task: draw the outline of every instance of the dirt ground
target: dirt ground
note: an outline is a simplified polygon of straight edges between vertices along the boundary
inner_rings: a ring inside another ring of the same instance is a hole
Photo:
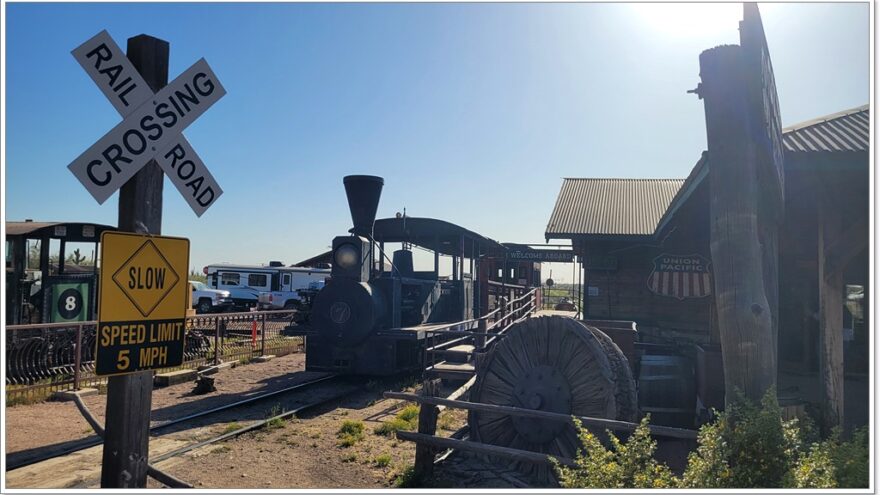
[[[289,354],[264,363],[255,363],[225,369],[214,375],[217,392],[197,396],[190,393],[193,387],[189,382],[169,387],[153,389],[151,421],[158,423],[256,395],[268,392],[320,377],[325,374],[304,371],[305,354]],[[34,449],[92,437],[97,438],[73,402],[63,402],[50,400],[42,403],[6,407],[6,455],[24,454]],[[84,398],[85,403],[93,414],[103,423],[107,396],[102,394]]]
[[[332,411],[291,420],[275,428],[241,436],[221,444],[212,445],[159,464],[159,468],[200,488],[381,488],[394,486],[396,479],[413,463],[415,449],[412,443],[396,441],[393,435],[379,435],[374,430],[383,423],[393,418],[405,404],[401,401],[380,399],[382,393],[378,390],[356,393],[338,404]],[[337,434],[344,421],[362,422],[364,426],[363,438],[350,446],[341,446]],[[466,415],[459,411],[444,418],[443,424],[447,429],[439,428],[437,433],[447,436],[466,423]]]
[[[415,444],[397,441],[393,434],[383,435],[374,432],[382,423],[393,419],[406,404],[401,401],[382,398],[382,390],[412,389],[413,383],[371,381],[365,385],[332,385],[311,387],[305,397],[286,399],[276,403],[271,398],[262,408],[289,410],[322,396],[331,397],[350,389],[351,393],[330,405],[267,429],[245,434],[227,441],[210,445],[158,463],[156,467],[192,484],[197,488],[381,488],[394,486],[414,460]],[[218,392],[200,396],[191,395],[192,383],[185,383],[153,391],[153,422],[162,422],[216,406],[314,379],[324,374],[304,372],[304,354],[292,354],[264,363],[255,363],[223,370],[215,376]],[[7,456],[29,455],[94,436],[73,403],[49,401],[44,403],[7,407]],[[75,454],[7,472],[7,488],[90,488],[99,486],[101,449],[99,445]],[[151,458],[269,416],[269,411],[260,409],[241,420],[239,410],[210,416],[205,422],[153,436],[150,443]],[[460,474],[452,455],[450,467],[430,483],[438,487],[515,487],[509,481],[492,474],[494,467],[481,467],[469,461],[467,472]],[[458,410],[441,413],[437,434],[448,436],[466,424],[466,412]],[[363,436],[349,446],[341,446],[337,433],[346,420],[363,424]],[[105,395],[85,398],[87,405],[103,423]],[[148,486],[156,488],[162,486],[150,479]]]

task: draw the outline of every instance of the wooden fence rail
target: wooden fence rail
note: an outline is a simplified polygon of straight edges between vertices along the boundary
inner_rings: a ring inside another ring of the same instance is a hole
[[[515,416],[530,417],[554,421],[571,422],[573,418],[577,418],[585,425],[600,427],[617,431],[634,431],[639,424],[624,421],[582,416],[574,416],[552,412],[489,404],[447,399],[436,397],[428,397],[415,394],[399,392],[385,392],[384,397],[412,401],[422,404],[486,412]],[[696,440],[698,432],[694,430],[654,425],[649,425],[651,435],[691,440]]]

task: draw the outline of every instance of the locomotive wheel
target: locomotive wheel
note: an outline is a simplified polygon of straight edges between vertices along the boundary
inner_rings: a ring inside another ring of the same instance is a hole
[[[632,378],[618,368],[627,364],[618,348],[611,343],[611,348],[591,330],[575,319],[558,316],[547,316],[528,319],[511,327],[485,357],[478,371],[477,379],[469,394],[472,402],[510,406],[573,415],[618,419],[630,419],[635,403],[630,392],[636,390]],[[471,436],[479,442],[574,459],[580,446],[576,430],[570,422],[558,422],[471,410],[469,421]],[[541,479],[551,479],[552,473],[548,466],[515,462],[517,469]]]

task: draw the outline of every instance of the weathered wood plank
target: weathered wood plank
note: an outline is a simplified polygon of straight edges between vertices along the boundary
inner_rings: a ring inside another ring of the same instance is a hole
[[[153,375],[151,371],[144,371],[126,375],[109,377],[106,411],[106,432],[102,457],[101,488],[145,488],[148,469],[149,426]],[[120,188],[118,212],[118,226],[120,231],[146,233],[157,235],[161,233],[162,213],[162,194],[164,177],[161,169],[153,159]],[[146,35],[139,35],[128,40],[127,56],[153,90],[157,91],[167,84],[168,77],[169,43]]]
[[[433,472],[435,449],[426,444],[420,443],[416,447],[414,466],[416,475],[421,477],[430,476]],[[419,412],[418,433],[428,436],[433,436],[436,431],[436,425],[439,412],[436,405],[421,403]],[[426,380],[423,384],[422,392],[424,397],[432,397],[436,396],[439,390],[439,380]]]
[[[404,440],[439,448],[446,448],[469,451],[487,455],[499,456],[518,461],[541,464],[550,463],[551,456],[543,454],[499,446],[432,436],[419,433],[397,431],[396,435],[399,440]],[[572,459],[566,458],[555,458],[562,465],[571,467],[576,465]]]
[[[824,401],[824,426],[828,428],[843,424],[844,409],[843,356],[843,302],[844,284],[842,266],[829,272],[828,246],[838,238],[840,231],[840,215],[831,207],[829,202],[823,201],[818,211],[818,220],[819,300],[820,328],[819,365]]]
[[[571,421],[573,416],[569,415],[538,410],[533,410],[514,407],[439,398],[435,397],[431,398],[409,393],[397,392],[384,392],[383,397],[437,405],[441,405],[452,408],[471,410],[516,416],[531,417],[556,421]],[[582,416],[575,416],[585,425],[599,427],[619,431],[634,431],[638,424],[629,422]],[[649,425],[649,429],[652,435],[693,440],[697,438],[697,431],[671,427],[653,425]]]

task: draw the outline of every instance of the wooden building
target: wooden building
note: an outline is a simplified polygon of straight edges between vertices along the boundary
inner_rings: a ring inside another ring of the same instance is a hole
[[[584,319],[635,320],[643,342],[672,342],[701,344],[706,349],[717,349],[718,333],[712,282],[713,273],[709,245],[710,164],[704,152],[686,179],[565,179],[545,233],[546,239],[569,239],[582,265]],[[866,373],[868,361],[869,110],[867,105],[795,125],[783,130],[785,169],[785,214],[779,233],[778,367],[781,371],[816,372],[820,362],[820,312],[836,329],[831,338],[842,338],[846,373]],[[820,290],[837,298],[830,308],[820,311]]]

